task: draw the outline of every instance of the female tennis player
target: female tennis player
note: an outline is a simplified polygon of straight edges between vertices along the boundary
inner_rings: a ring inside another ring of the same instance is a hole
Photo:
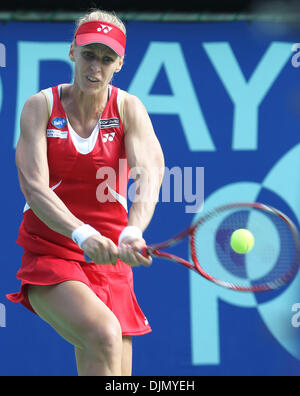
[[[10,301],[19,302],[38,315],[55,329],[59,335],[75,346],[78,375],[83,376],[118,375],[132,375],[132,336],[145,334],[151,331],[148,321],[138,305],[133,288],[132,266],[149,266],[152,259],[143,257],[139,252],[146,245],[143,234],[153,215],[162,180],[162,171],[158,182],[153,180],[153,168],[164,170],[163,154],[146,110],[138,98],[110,85],[113,75],[121,70],[125,54],[126,30],[122,22],[113,14],[98,10],[89,13],[78,21],[75,35],[69,53],[70,58],[75,64],[75,77],[73,83],[50,88],[31,97],[26,101],[21,117],[21,132],[16,152],[16,160],[21,189],[26,199],[26,204],[17,242],[24,247],[22,265],[16,276],[22,281],[20,293],[6,295]],[[127,189],[129,171],[135,168],[141,169],[149,176],[136,179],[139,196],[147,195],[148,185],[154,186],[153,200],[138,199],[133,202],[128,215],[125,196]],[[85,263],[84,253],[92,259],[91,263]]]

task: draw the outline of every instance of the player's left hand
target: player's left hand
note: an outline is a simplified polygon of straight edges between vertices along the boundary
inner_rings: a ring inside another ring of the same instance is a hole
[[[142,238],[138,239],[134,238],[127,237],[129,238],[125,238],[119,246],[119,258],[124,262],[129,265],[133,267],[143,265],[147,267],[152,264],[152,257],[145,257],[140,253],[142,249],[146,247],[146,241]]]

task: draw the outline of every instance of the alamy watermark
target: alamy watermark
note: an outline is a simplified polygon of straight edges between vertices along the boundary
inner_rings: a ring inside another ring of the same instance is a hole
[[[6,48],[4,44],[0,43],[0,67],[6,67]]]
[[[291,323],[294,328],[299,328],[300,326],[300,303],[297,303],[292,306],[292,312],[296,312],[295,313],[292,317]]]
[[[0,305],[0,328],[6,327],[6,310],[5,305],[1,304]]]
[[[102,203],[119,201],[124,207],[127,203],[127,199],[133,203],[154,203],[158,202],[167,203],[185,203],[185,213],[198,213],[203,209],[204,203],[204,167],[188,167],[158,168],[154,167],[146,169],[142,167],[133,167],[130,171],[130,177],[135,181],[127,187],[124,181],[128,179],[124,176],[127,171],[127,162],[124,158],[119,161],[119,169],[117,173],[114,168],[108,167],[102,167],[97,170],[96,179],[102,180],[98,185],[96,191],[97,200]]]
[[[292,58],[292,63],[293,67],[298,68],[300,67],[300,43],[295,43],[292,47],[292,52],[296,52],[295,53]]]

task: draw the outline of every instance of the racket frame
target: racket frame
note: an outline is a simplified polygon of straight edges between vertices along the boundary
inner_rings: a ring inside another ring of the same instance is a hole
[[[255,293],[279,289],[291,281],[296,275],[299,269],[300,255],[300,239],[299,234],[295,225],[290,218],[276,208],[260,203],[241,202],[239,203],[232,203],[224,205],[210,211],[185,230],[176,236],[161,243],[151,245],[144,249],[143,254],[159,258],[171,260],[197,272],[206,279],[216,284],[225,288],[242,292],[253,292]],[[285,274],[281,277],[273,281],[267,282],[261,285],[256,285],[248,287],[244,287],[217,279],[206,273],[199,263],[196,253],[195,242],[195,230],[201,225],[222,212],[235,209],[241,209],[244,208],[261,210],[280,217],[288,226],[292,234],[295,248],[295,255],[293,263],[290,267],[290,271]],[[192,263],[184,259],[167,252],[161,251],[161,249],[165,249],[173,246],[177,244],[189,235],[189,241],[191,249]]]

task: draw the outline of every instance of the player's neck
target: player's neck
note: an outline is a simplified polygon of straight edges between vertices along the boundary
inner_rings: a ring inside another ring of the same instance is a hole
[[[75,84],[70,85],[67,93],[65,99],[68,104],[72,108],[72,112],[76,113],[77,117],[83,121],[100,117],[104,110],[106,106],[108,99],[108,85],[105,86],[95,94],[89,94],[81,90],[79,86]]]

